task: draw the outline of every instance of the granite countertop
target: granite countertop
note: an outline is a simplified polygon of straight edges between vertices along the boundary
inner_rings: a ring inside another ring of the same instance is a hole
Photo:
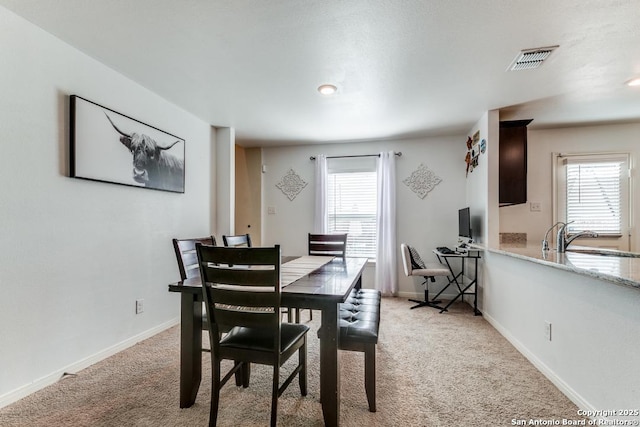
[[[640,257],[615,256],[616,251],[606,251],[611,255],[598,255],[568,251],[564,253],[558,253],[554,249],[543,252],[540,243],[524,242],[522,243],[502,243],[499,248],[487,248],[480,245],[472,245],[476,248],[521,259],[607,281],[620,285],[640,289]],[[576,246],[571,246],[570,248],[581,250],[587,250],[598,249]]]

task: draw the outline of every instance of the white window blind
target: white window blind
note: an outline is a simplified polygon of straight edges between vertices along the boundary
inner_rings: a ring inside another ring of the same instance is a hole
[[[575,160],[566,162],[566,204],[567,222],[574,222],[568,226],[569,233],[575,233],[586,230],[594,231],[600,234],[622,234],[623,230],[622,217],[622,191],[621,180],[623,172],[623,162],[618,160],[596,162]]]
[[[375,170],[375,158],[353,160],[349,159],[332,159],[328,165],[327,190],[328,229],[329,233],[348,233],[346,256],[366,257],[370,259],[375,259],[376,253],[376,225],[377,203],[377,174]]]

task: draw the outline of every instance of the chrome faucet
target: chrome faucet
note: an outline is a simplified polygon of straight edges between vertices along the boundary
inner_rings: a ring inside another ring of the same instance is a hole
[[[561,224],[565,225],[565,223],[560,221],[558,221],[549,228],[545,234],[545,236],[543,240],[542,241],[542,252],[547,251],[551,248],[549,248],[548,237],[549,233],[558,225]]]
[[[582,237],[598,237],[598,234],[592,231],[585,230],[574,235],[570,237],[567,237],[566,226],[574,221],[565,224],[558,230],[556,242],[557,246],[556,250],[560,253],[564,253],[569,245],[576,239]]]

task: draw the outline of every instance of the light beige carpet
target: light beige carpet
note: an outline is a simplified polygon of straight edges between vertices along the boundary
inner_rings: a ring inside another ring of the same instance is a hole
[[[341,426],[509,426],[512,419],[577,419],[577,407],[540,373],[480,316],[474,316],[468,305],[456,304],[450,312],[443,314],[432,308],[408,309],[412,304],[405,299],[383,298],[379,345],[377,349],[377,413],[369,413],[364,388],[362,353],[341,352]],[[179,409],[179,328],[174,327],[0,410],[0,427],[47,426],[204,426],[208,423],[210,390],[210,361],[208,353],[203,355],[203,379],[195,406],[185,409]],[[237,388],[231,380],[221,392],[221,405],[218,426],[263,426],[269,424],[271,371],[268,367],[253,365],[250,388]],[[296,379],[279,400],[278,422],[280,426],[323,426],[319,392],[319,365],[317,332],[320,314],[316,311],[309,335],[309,394],[301,397]],[[290,373],[294,360],[283,369]],[[303,311],[303,321],[308,320],[308,311]]]

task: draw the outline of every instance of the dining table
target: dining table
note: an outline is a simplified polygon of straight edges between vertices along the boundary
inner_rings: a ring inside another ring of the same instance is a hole
[[[321,311],[321,323],[318,333],[320,353],[320,398],[325,426],[338,426],[340,415],[340,385],[339,330],[339,304],[345,301],[352,290],[361,288],[363,272],[368,258],[330,258],[319,262],[316,256],[284,257],[281,267],[281,306],[293,309],[312,309]],[[169,284],[169,291],[181,294],[180,356],[180,408],[192,407],[196,399],[201,380],[202,366],[202,285],[199,277]],[[307,270],[301,267],[307,263]]]

